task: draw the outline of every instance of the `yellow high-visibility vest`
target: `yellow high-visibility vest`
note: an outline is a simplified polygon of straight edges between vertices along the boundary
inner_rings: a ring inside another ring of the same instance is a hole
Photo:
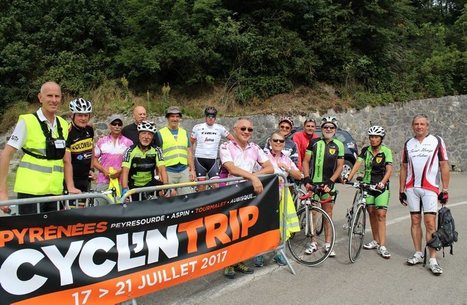
[[[163,142],[162,147],[164,162],[166,167],[175,165],[179,164],[188,165],[188,139],[186,130],[182,128],[178,128],[178,135],[176,140],[167,126],[159,130]]]
[[[48,195],[46,194],[58,195],[62,194],[63,190],[64,174],[64,164],[63,159],[57,160],[49,160],[37,158],[28,154],[24,154],[20,161],[17,171],[14,189],[15,192],[36,195]],[[34,114],[23,114],[18,118],[24,120],[27,131],[27,136],[23,147],[34,153],[45,156],[46,140],[38,120]],[[65,142],[68,136],[68,124],[63,118],[56,116],[56,119],[59,120]],[[59,133],[55,129],[52,137],[57,138]]]

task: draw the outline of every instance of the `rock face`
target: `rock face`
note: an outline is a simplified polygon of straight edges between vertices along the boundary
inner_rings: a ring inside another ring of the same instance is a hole
[[[467,95],[419,100],[379,107],[367,107],[359,111],[352,109],[342,113],[336,113],[332,110],[327,113],[310,113],[308,117],[316,118],[318,122],[323,115],[332,115],[336,116],[342,129],[349,131],[357,142],[359,149],[364,145],[368,145],[367,129],[372,125],[382,125],[388,133],[383,142],[391,148],[394,154],[394,164],[397,171],[399,167],[401,151],[405,141],[412,136],[411,121],[414,115],[422,113],[429,117],[431,133],[441,136],[444,140],[447,146],[450,164],[453,170],[460,171],[467,171],[467,136],[465,132],[467,117]],[[280,114],[275,115],[254,115],[249,117],[254,123],[253,141],[257,141],[266,137],[276,128]],[[97,138],[108,132],[106,122],[94,121],[94,125]],[[183,118],[182,127],[190,132],[194,125],[203,121],[203,119],[195,119]],[[217,122],[231,129],[238,117],[218,117]],[[165,126],[165,117],[153,117],[149,113],[149,119],[155,121],[158,128]],[[295,125],[301,125],[307,117],[297,115],[294,119]],[[6,134],[0,138],[0,148],[5,144]],[[131,117],[125,117],[125,123],[131,123]],[[17,164],[16,159],[12,162]]]

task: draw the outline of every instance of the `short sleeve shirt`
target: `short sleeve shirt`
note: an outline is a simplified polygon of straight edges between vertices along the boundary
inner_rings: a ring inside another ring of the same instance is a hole
[[[311,170],[312,174],[312,179],[313,183],[321,183],[331,178],[334,173],[336,169],[338,159],[344,159],[344,146],[342,142],[334,138],[327,144],[321,137],[320,139],[313,139],[309,144],[307,149],[306,154],[310,154],[312,158],[312,166]]]
[[[133,145],[133,142],[129,139],[121,135],[113,142],[111,134],[100,138],[95,145],[94,154],[99,161],[102,166],[107,169],[110,167],[112,167],[117,170],[121,169],[124,154],[127,149]],[[109,178],[105,176],[102,172],[99,172],[97,179],[97,184],[109,184]]]
[[[407,170],[406,187],[411,188],[415,187],[422,188],[439,193],[439,161],[448,161],[446,146],[442,138],[432,135],[427,135],[421,143],[415,138],[411,138],[405,143],[401,158],[402,162],[407,164]]]
[[[241,148],[235,141],[228,141],[220,145],[219,152],[222,165],[227,162],[233,162],[235,166],[240,168],[251,173],[253,173],[258,166],[257,165],[265,162],[269,160],[267,156],[261,148],[257,144],[253,143],[248,143],[245,149]]]
[[[134,145],[125,152],[123,161],[121,166],[129,169],[129,180],[133,186],[144,186],[152,180],[154,176],[154,171],[156,167],[163,166],[164,162],[161,149],[158,147],[151,147],[146,151],[142,151],[138,145]]]
[[[365,168],[365,173],[363,178],[363,182],[373,184],[377,184],[382,180],[386,173],[386,167],[388,164],[392,164],[393,160],[392,151],[386,145],[381,145],[379,151],[374,156],[372,149],[368,146],[364,147],[359,155],[358,160],[364,162]]]
[[[191,133],[191,138],[197,141],[196,142],[195,157],[200,158],[215,159],[217,158],[219,145],[222,137],[226,138],[230,134],[225,127],[221,125],[216,123],[212,125],[208,125],[207,123],[202,123],[194,126]]]

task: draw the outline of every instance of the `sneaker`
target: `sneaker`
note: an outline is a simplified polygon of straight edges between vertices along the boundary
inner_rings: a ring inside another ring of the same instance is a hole
[[[377,249],[377,253],[383,257],[383,258],[388,259],[392,256],[391,255],[385,246],[379,246]]]
[[[332,250],[329,255],[329,257],[335,257],[336,255],[335,251],[333,250]],[[330,248],[330,246],[326,246],[325,249],[326,252],[329,252]]]
[[[230,266],[224,269],[224,276],[225,276],[230,279],[233,279],[235,277],[235,273],[234,266]]]
[[[440,267],[438,263],[432,263],[434,264],[430,264],[430,269],[433,274],[437,275],[441,275],[443,272],[442,268]]]
[[[410,265],[414,265],[419,264],[423,262],[423,255],[420,254],[416,252],[414,255],[407,259],[407,263]]]
[[[264,265],[264,257],[261,255],[254,257],[254,265],[257,267],[263,267]]]
[[[373,249],[377,249],[379,245],[376,241],[377,240],[373,240],[368,243],[363,245],[363,248],[369,250]]]
[[[250,274],[254,273],[254,270],[246,265],[245,263],[241,262],[234,266],[234,270],[245,274]]]
[[[284,257],[281,253],[277,253],[274,257],[274,261],[280,266],[284,266],[288,264],[287,263]]]
[[[313,242],[309,244],[305,250],[305,254],[310,255],[319,249],[318,248],[318,247],[316,242]]]

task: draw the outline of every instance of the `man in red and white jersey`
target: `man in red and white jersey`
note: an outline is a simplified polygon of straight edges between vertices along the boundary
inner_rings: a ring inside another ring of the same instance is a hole
[[[416,252],[407,261],[409,265],[415,265],[423,262],[422,243],[421,214],[423,210],[426,233],[425,238],[427,242],[432,238],[432,233],[436,232],[436,224],[437,204],[438,198],[442,204],[446,204],[448,199],[448,188],[450,175],[448,160],[445,143],[440,137],[429,134],[429,121],[426,115],[419,114],[415,116],[412,121],[412,128],[415,136],[406,142],[402,153],[400,175],[400,202],[404,205],[408,205],[411,215],[411,234]],[[428,263],[433,274],[440,275],[443,271],[437,262],[436,257],[436,250],[428,247],[430,258]],[[442,191],[440,192],[439,187],[440,177],[439,172],[441,173]]]

